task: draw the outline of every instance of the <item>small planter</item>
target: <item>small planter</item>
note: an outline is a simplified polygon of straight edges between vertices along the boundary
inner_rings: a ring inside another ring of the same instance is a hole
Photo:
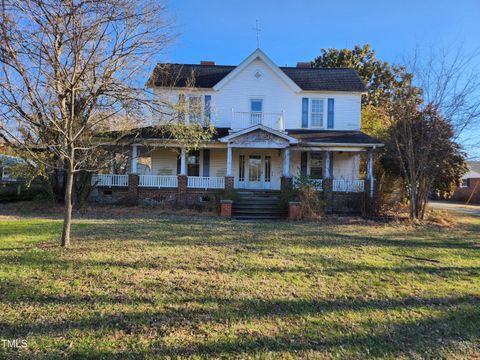
[[[221,209],[220,216],[223,217],[227,218],[231,218],[232,216],[232,211],[233,201],[231,200],[222,200],[220,201]]]
[[[301,217],[301,203],[299,202],[289,202],[288,205],[288,219],[291,220],[299,220]]]

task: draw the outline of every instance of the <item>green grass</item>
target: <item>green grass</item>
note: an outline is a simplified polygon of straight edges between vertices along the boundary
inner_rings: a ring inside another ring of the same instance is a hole
[[[4,349],[0,342],[0,358],[155,358],[159,357],[320,358],[470,358],[480,355],[480,218],[461,217],[459,227],[452,229],[371,223],[345,220],[322,223],[241,223],[210,219],[161,217],[146,219],[131,217],[104,219],[86,218],[75,220],[73,231],[75,242],[71,249],[63,250],[56,246],[62,221],[24,216],[20,218],[0,218],[0,339],[27,339],[28,346],[19,350]]]

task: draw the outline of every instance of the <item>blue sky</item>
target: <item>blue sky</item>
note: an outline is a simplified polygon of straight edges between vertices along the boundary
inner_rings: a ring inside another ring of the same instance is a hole
[[[480,0],[435,1],[425,0],[390,0],[296,1],[288,0],[264,1],[244,0],[240,1],[216,0],[170,0],[167,6],[175,20],[178,37],[174,45],[165,56],[156,60],[186,63],[197,63],[201,60],[212,60],[219,64],[237,65],[256,48],[255,20],[260,21],[260,47],[279,65],[295,66],[298,61],[309,61],[319,54],[322,47],[350,48],[357,44],[369,43],[376,51],[379,58],[393,63],[398,62],[418,48],[433,46],[440,48],[454,47],[461,42],[466,52],[480,48]]]

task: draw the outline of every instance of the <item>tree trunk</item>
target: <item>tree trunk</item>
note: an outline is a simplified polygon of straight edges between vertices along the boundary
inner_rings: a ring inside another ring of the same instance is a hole
[[[70,165],[66,175],[67,177],[64,202],[65,200],[65,209],[63,229],[61,241],[61,246],[66,247],[70,246],[70,234],[72,214],[72,194],[74,175],[73,169],[70,163]]]

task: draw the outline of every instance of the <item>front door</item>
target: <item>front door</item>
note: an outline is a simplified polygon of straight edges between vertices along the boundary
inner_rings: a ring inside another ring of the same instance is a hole
[[[248,188],[257,189],[263,189],[262,182],[262,155],[249,155],[248,160],[247,176],[248,178]]]
[[[253,189],[271,189],[272,167],[272,159],[270,155],[250,154],[239,154],[239,164],[240,168],[239,173],[240,175],[238,184],[240,188]]]

